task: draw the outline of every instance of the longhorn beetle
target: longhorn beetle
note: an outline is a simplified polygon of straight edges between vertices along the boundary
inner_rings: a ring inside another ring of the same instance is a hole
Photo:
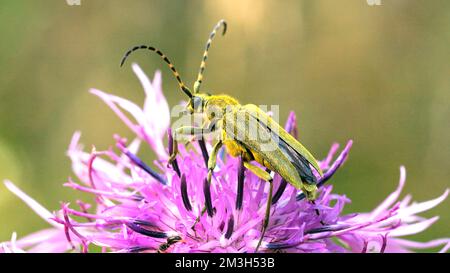
[[[178,83],[180,90],[190,98],[185,111],[190,114],[202,114],[204,124],[200,127],[192,126],[185,126],[175,129],[173,139],[173,152],[169,159],[169,163],[174,161],[178,152],[177,147],[177,135],[188,135],[198,137],[202,140],[205,133],[216,132],[217,140],[207,161],[208,173],[205,185],[209,187],[219,151],[223,145],[232,157],[241,157],[244,167],[263,180],[269,182],[269,188],[265,216],[262,224],[261,235],[255,250],[257,252],[263,240],[269,221],[273,190],[273,179],[270,173],[251,163],[255,161],[268,170],[278,173],[282,178],[297,189],[301,190],[309,201],[313,203],[317,195],[317,179],[313,172],[314,168],[320,176],[324,176],[316,159],[303,145],[287,132],[265,112],[255,105],[251,104],[242,105],[234,98],[224,94],[216,95],[200,92],[209,49],[216,32],[223,26],[223,36],[226,32],[227,26],[226,21],[220,20],[211,33],[207,42],[196,81],[192,91],[185,85],[176,69],[167,56],[155,47],[143,45],[134,47],[127,51],[121,62],[121,67],[130,54],[136,50],[145,49],[156,53],[167,63]],[[202,215],[206,210],[211,217],[214,212],[210,203],[206,202]],[[209,188],[205,190],[209,192]]]

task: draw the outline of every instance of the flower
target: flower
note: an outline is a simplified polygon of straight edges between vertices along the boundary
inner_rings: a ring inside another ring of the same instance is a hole
[[[80,132],[75,132],[68,150],[76,179],[69,178],[65,186],[92,194],[95,198],[95,206],[79,201],[75,204],[63,203],[58,211],[51,213],[9,181],[5,181],[6,187],[25,202],[52,227],[18,239],[14,232],[11,240],[0,245],[0,252],[85,252],[96,247],[102,251],[129,252],[254,252],[261,235],[261,228],[265,213],[268,190],[268,185],[250,172],[245,172],[241,161],[228,155],[223,151],[219,154],[211,185],[205,182],[207,171],[200,146],[194,141],[189,149],[183,145],[179,145],[180,155],[171,166],[167,166],[168,157],[173,147],[166,148],[163,141],[165,134],[171,139],[169,109],[161,89],[161,74],[157,71],[152,82],[148,79],[138,65],[133,64],[132,68],[142,83],[146,96],[143,108],[125,99],[94,89],[90,92],[103,100],[136,135],[136,139],[129,142],[119,136],[115,136],[116,147],[103,151],[85,152],[80,144]],[[346,160],[353,142],[349,141],[333,163],[332,161],[340,145],[333,144],[327,157],[319,163],[324,172],[322,177],[318,176],[320,191],[315,203],[307,202],[304,195],[275,174],[273,196],[270,221],[259,251],[266,252],[282,251],[291,252],[407,252],[418,249],[442,246],[442,252],[449,251],[450,239],[446,238],[424,243],[407,240],[400,237],[421,232],[434,223],[439,217],[427,219],[416,215],[436,206],[448,196],[449,190],[436,199],[420,203],[411,203],[411,195],[398,200],[406,180],[405,167],[400,168],[400,180],[398,188],[371,212],[343,215],[343,207],[351,201],[346,196],[333,193],[332,186],[325,184]],[[138,152],[142,144],[149,145],[155,152],[158,158],[151,165],[139,159]],[[285,129],[297,138],[296,114],[290,113]],[[211,150],[211,143],[206,142],[207,148]],[[126,112],[133,117],[134,121],[127,117]],[[201,213],[206,203],[206,213]]]

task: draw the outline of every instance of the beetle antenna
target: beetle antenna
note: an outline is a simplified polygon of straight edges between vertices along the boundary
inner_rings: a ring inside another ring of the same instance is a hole
[[[209,38],[208,38],[204,52],[199,71],[196,82],[195,81],[194,88],[194,93],[198,93],[199,92],[203,77],[203,74],[206,66],[206,62],[208,58],[208,51],[212,43],[212,41],[215,36],[218,29],[223,26],[222,36],[223,35],[225,35],[227,29],[227,25],[226,21],[222,19],[216,25],[210,34]]]
[[[189,98],[192,98],[192,93],[182,80],[179,74],[174,66],[165,54],[158,49],[152,46],[140,45],[141,46],[136,46],[127,51],[121,61],[120,66],[122,67],[127,59],[130,55],[132,53],[140,49],[147,49],[159,55],[163,60],[163,61],[167,63],[173,74],[175,76],[180,88],[185,94],[189,96]]]

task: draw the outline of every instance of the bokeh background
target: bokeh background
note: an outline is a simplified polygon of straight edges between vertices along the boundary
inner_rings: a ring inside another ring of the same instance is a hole
[[[99,99],[88,93],[89,88],[93,87],[141,102],[144,96],[141,86],[129,67],[120,69],[118,63],[124,51],[134,44],[152,44],[162,49],[174,62],[186,82],[193,85],[207,36],[214,25],[222,17],[229,22],[229,31],[225,37],[217,37],[211,49],[203,90],[225,92],[238,98],[244,103],[279,104],[282,123],[292,109],[297,112],[302,142],[319,158],[324,157],[333,142],[345,143],[349,138],[355,141],[349,160],[333,180],[336,192],[345,194],[353,200],[346,211],[366,211],[373,208],[397,187],[400,164],[407,167],[407,182],[405,193],[411,193],[416,201],[437,197],[449,186],[450,172],[450,1],[381,0],[381,6],[369,6],[366,0],[264,1],[231,0],[207,1],[81,0],[81,6],[68,6],[65,0],[5,0],[0,5],[0,179],[8,178],[51,210],[59,209],[59,201],[92,200],[90,196],[80,194],[61,186],[71,174],[70,162],[65,153],[74,130],[80,130],[87,149],[94,143],[99,151],[114,144],[112,136],[115,132],[130,138],[132,134]],[[0,241],[7,240],[14,230],[21,236],[47,225],[1,184],[0,189]],[[132,58],[151,76],[157,68],[163,70],[163,88],[171,106],[185,97],[178,91],[176,82],[160,59],[145,53],[136,53]],[[422,240],[450,236],[449,200],[424,216],[440,215],[441,219],[427,231],[412,238]],[[153,158],[149,150],[142,155],[147,161]]]

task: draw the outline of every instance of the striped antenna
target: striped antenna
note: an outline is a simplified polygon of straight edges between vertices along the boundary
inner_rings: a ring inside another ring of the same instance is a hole
[[[227,25],[226,21],[222,19],[216,25],[211,33],[207,41],[203,56],[200,67],[197,79],[194,85],[194,93],[198,93],[200,91],[200,87],[203,79],[203,74],[206,66],[206,62],[208,58],[208,51],[212,43],[212,41],[215,36],[218,29],[222,26],[223,26],[223,30],[222,35],[225,35],[227,29]]]
[[[132,48],[128,51],[126,53],[122,59],[120,65],[122,67],[127,59],[130,55],[132,53],[140,49],[147,49],[157,54],[167,63],[173,74],[175,76],[180,88],[185,94],[189,96],[189,98],[192,98],[192,93],[189,89],[184,83],[181,78],[174,66],[164,53],[163,53],[158,49],[151,46],[142,45],[140,46],[136,46]]]

